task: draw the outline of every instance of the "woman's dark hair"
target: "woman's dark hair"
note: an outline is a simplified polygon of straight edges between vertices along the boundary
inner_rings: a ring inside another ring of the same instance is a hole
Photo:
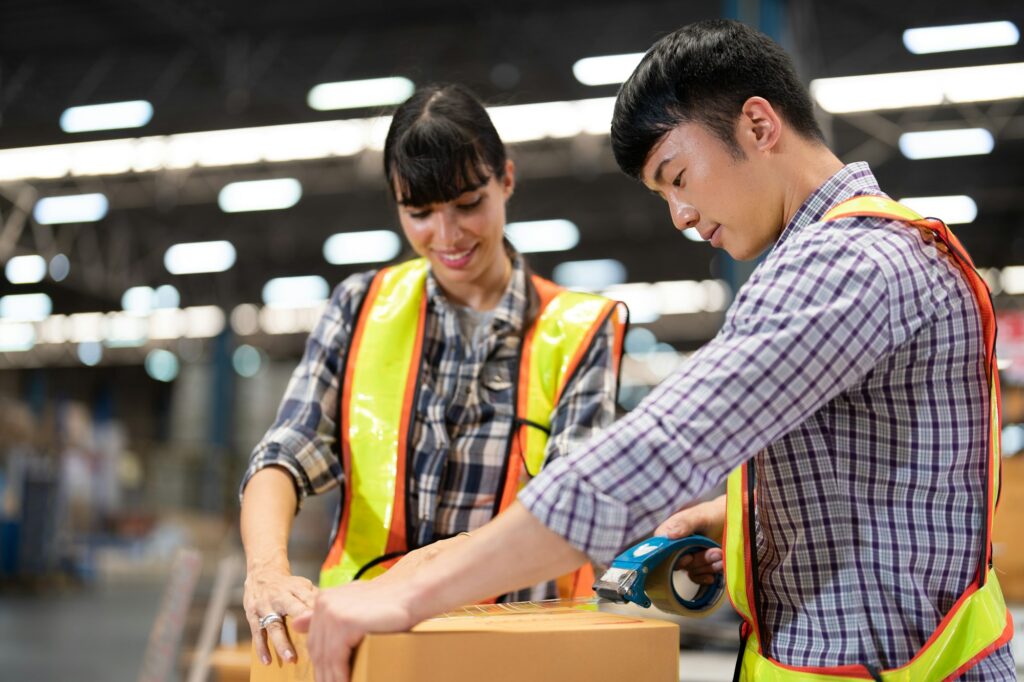
[[[384,146],[384,171],[393,195],[399,203],[418,206],[449,201],[484,184],[493,176],[500,180],[505,176],[506,150],[483,105],[467,88],[453,84],[439,84],[420,88],[395,111]]]
[[[735,126],[745,101],[754,95],[765,98],[793,128],[805,138],[824,143],[824,137],[813,115],[813,106],[806,90],[797,77],[791,59],[779,45],[763,34],[737,21],[717,19],[692,23],[666,36],[653,45],[618,93],[612,121],[611,136],[614,155],[623,172],[638,179],[648,155],[659,139],[680,124],[694,122],[703,124],[725,143],[736,159],[744,156],[735,138]]]

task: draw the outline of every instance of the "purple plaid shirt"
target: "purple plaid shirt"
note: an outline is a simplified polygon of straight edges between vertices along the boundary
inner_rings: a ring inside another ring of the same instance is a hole
[[[720,333],[628,415],[546,469],[518,497],[544,523],[598,562],[609,562],[630,539],[650,531],[675,510],[716,488],[736,466],[752,458],[758,483],[757,548],[765,652],[787,665],[807,666],[866,664],[887,669],[909,661],[976,574],[984,521],[987,394],[978,308],[964,279],[938,250],[904,224],[870,217],[820,222],[829,208],[857,194],[882,194],[866,163],[845,166],[806,200],[762,263],[738,293]],[[1003,647],[962,679],[1016,679],[1009,647]]]

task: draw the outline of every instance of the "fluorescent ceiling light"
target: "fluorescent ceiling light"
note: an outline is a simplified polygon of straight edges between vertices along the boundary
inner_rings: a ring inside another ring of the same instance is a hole
[[[921,54],[1016,45],[1019,40],[1019,31],[1013,23],[1008,21],[989,22],[907,29],[903,34],[904,45],[911,53]]]
[[[52,301],[48,295],[40,293],[0,296],[0,318],[10,321],[21,322],[41,321],[51,314],[52,308]]]
[[[903,204],[925,217],[933,217],[941,219],[948,225],[972,223],[977,216],[977,207],[975,202],[971,197],[964,195],[952,195],[950,196],[918,197],[909,197],[898,200]]]
[[[153,107],[147,100],[135,100],[130,101],[71,107],[64,111],[60,118],[60,127],[66,132],[71,133],[141,127],[149,123],[153,114]]]
[[[68,322],[69,332],[67,336],[68,340],[74,343],[99,342],[107,335],[107,318],[103,313],[97,312],[79,313],[68,316]]]
[[[102,360],[103,350],[101,344],[95,341],[87,341],[79,344],[77,350],[77,354],[81,362],[88,366],[95,366]]]
[[[655,322],[661,316],[659,295],[649,283],[629,283],[614,285],[605,289],[602,293],[609,298],[623,302],[629,310],[630,322],[640,324]]]
[[[273,179],[230,183],[221,190],[218,197],[218,203],[222,211],[228,213],[287,209],[295,205],[302,196],[302,187],[300,182],[292,177]]]
[[[108,314],[105,344],[109,347],[138,347],[145,344],[147,333],[147,324],[145,319],[132,314],[120,313]]]
[[[225,271],[232,267],[236,259],[236,250],[230,242],[221,240],[204,242],[183,243],[172,246],[165,252],[164,263],[169,273],[177,275],[201,273],[220,272]]]
[[[991,152],[994,146],[994,139],[991,133],[983,128],[967,128],[961,129],[926,131],[905,133],[900,136],[899,147],[904,156],[910,159],[924,159],[987,154]]]
[[[412,81],[403,77],[388,77],[371,79],[325,83],[314,86],[308,93],[307,102],[311,108],[321,111],[393,105],[403,102],[414,92],[415,87]]]
[[[158,309],[170,309],[177,308],[180,303],[180,295],[177,289],[173,285],[166,284],[158,287],[154,290],[153,308]]]
[[[274,306],[265,306],[259,313],[260,326],[265,333],[272,334],[284,334],[307,333],[313,330],[322,316],[326,302],[321,301],[311,306],[289,308]]]
[[[45,259],[37,254],[12,257],[5,266],[5,273],[7,280],[13,284],[26,284],[37,283],[43,280],[47,271],[47,265]]]
[[[573,222],[565,219],[544,220],[508,223],[505,228],[506,234],[516,249],[522,253],[562,251],[569,250],[575,247],[579,241],[579,230]]]
[[[70,262],[67,256],[63,253],[59,253],[50,260],[49,267],[49,272],[51,277],[54,281],[61,282],[67,277],[70,272]]]
[[[324,278],[319,276],[299,276],[297,277],[286,277],[271,279],[265,285],[262,292],[263,302],[269,306],[284,307],[298,307],[307,306],[327,299],[330,291],[328,284]]]
[[[138,315],[146,315],[154,308],[154,291],[151,287],[145,286],[137,286],[129,288],[125,291],[121,299],[122,307],[124,311]]]
[[[173,381],[177,377],[179,370],[179,362],[177,357],[172,352],[162,349],[153,349],[146,357],[144,363],[145,370],[150,377],[158,381],[165,382]]]
[[[401,250],[401,241],[398,235],[390,230],[370,230],[357,232],[340,233],[333,235],[326,240],[323,247],[323,254],[328,263],[337,265],[344,264],[384,262],[395,258]]]
[[[148,318],[148,336],[152,339],[174,339],[184,337],[185,317],[183,311],[178,309],[155,310]]]
[[[8,322],[0,322],[0,352],[22,352],[30,350],[34,347],[36,339],[35,329],[34,325],[23,322],[16,323]]]
[[[146,286],[133,287],[126,290],[122,297],[122,307],[124,311],[132,314],[144,316],[156,309],[170,309],[177,308],[180,302],[180,295],[177,289],[171,285],[162,285],[156,289]]]
[[[649,329],[642,327],[631,327],[626,334],[624,342],[624,348],[626,352],[632,355],[639,355],[653,351],[658,342],[654,333]]]
[[[253,164],[268,164],[301,160],[352,156],[368,149],[378,151],[382,149],[391,118],[385,116],[367,118],[234,129],[0,150],[0,181],[8,181],[125,174]],[[488,108],[488,112],[504,141],[511,143],[584,134],[605,135],[609,133],[614,97]]]
[[[609,134],[615,98],[608,97],[574,101],[551,102],[495,107],[488,108],[488,112],[503,142],[511,143],[553,138],[566,138],[584,134]]]
[[[103,193],[89,193],[87,194],[59,196],[42,198],[35,205],[33,212],[34,219],[41,224],[57,224],[95,222],[104,218],[108,210],[108,201]]]
[[[1002,269],[1000,278],[1002,290],[1006,293],[1012,295],[1024,294],[1024,266],[1010,266]]]
[[[629,77],[638,65],[645,53],[631,53],[626,54],[591,57],[578,60],[572,67],[573,74],[580,83],[591,86],[622,83]]]
[[[598,259],[594,260],[566,261],[556,266],[553,271],[553,276],[556,282],[568,288],[599,291],[626,281],[626,269],[623,263],[614,259]]]
[[[256,375],[260,370],[262,363],[262,357],[260,352],[252,346],[245,344],[238,347],[233,354],[232,359],[232,363],[235,370],[239,375],[246,378],[250,378]]]
[[[812,81],[810,85],[811,94],[822,108],[831,113],[845,113],[926,106],[937,106],[942,104],[1012,99],[1024,97],[1024,62],[995,65],[955,68],[819,79]]]
[[[259,309],[256,305],[249,303],[245,303],[235,307],[231,313],[230,318],[231,326],[235,333],[241,336],[246,336],[254,334],[259,331]]]
[[[226,317],[223,310],[219,307],[214,305],[196,306],[185,308],[182,312],[184,319],[184,336],[188,338],[211,338],[219,335],[224,329],[226,325]]]

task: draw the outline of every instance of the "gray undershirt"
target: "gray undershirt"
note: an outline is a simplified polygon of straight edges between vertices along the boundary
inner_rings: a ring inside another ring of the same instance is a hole
[[[485,337],[490,331],[491,323],[494,317],[495,310],[479,311],[469,307],[453,305],[463,339],[469,346],[476,346],[482,343]]]

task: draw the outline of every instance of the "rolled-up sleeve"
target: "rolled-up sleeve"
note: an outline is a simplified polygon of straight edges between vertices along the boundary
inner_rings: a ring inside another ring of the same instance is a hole
[[[869,248],[841,241],[811,238],[800,246],[769,257],[741,289],[720,333],[650,394],[636,409],[546,469],[519,494],[519,500],[542,522],[599,563],[609,563],[628,540],[649,532],[672,512],[720,484],[733,469],[782,436],[863,377],[892,349],[891,296],[885,271],[871,256]]]
[[[341,360],[346,352],[357,312],[374,272],[353,275],[337,286],[320,320],[307,340],[304,355],[292,375],[274,421],[252,453],[240,487],[240,498],[247,483],[256,472],[268,466],[280,467],[292,476],[300,503],[307,495],[325,493],[345,480],[337,448]]]

